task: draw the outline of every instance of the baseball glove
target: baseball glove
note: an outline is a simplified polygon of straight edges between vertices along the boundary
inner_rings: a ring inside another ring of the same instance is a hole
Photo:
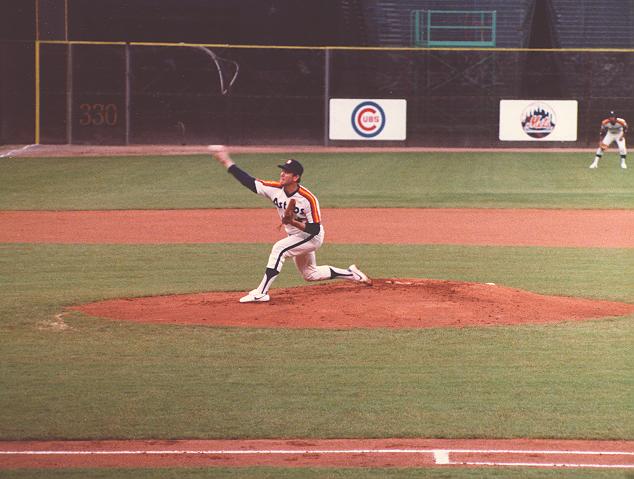
[[[290,224],[293,219],[294,219],[295,215],[295,210],[296,200],[294,199],[290,199],[287,205],[282,219],[282,223],[285,224]]]

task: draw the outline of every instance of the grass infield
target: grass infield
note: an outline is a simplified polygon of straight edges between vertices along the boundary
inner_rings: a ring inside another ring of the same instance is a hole
[[[57,318],[65,305],[105,298],[219,290],[248,290],[258,281],[269,245],[58,245],[2,244],[0,254],[0,439],[319,437],[509,437],[634,439],[632,414],[634,317],[544,326],[477,328],[458,330],[289,331],[126,324],[73,315]],[[588,170],[591,153],[491,153],[294,155],[306,166],[305,184],[319,196],[323,207],[459,207],[634,208],[634,176],[618,167],[618,157],[607,155],[598,170]],[[267,207],[267,202],[243,189],[209,158],[196,156],[171,158],[7,159],[0,160],[0,209],[124,209],[234,207]],[[633,249],[610,249],[326,244],[319,253],[320,261],[338,264],[353,259],[376,277],[414,277],[494,282],[538,292],[634,302]],[[2,471],[3,477],[201,477],[210,470],[167,470],[159,471]],[[328,477],[509,477],[506,470],[332,470]],[[235,155],[236,162],[257,177],[276,177],[279,155]],[[321,471],[265,469],[212,471],[216,477],[317,477]],[[524,471],[511,477],[578,477],[578,471]],[[289,264],[274,286],[280,287],[304,284]],[[616,477],[612,471],[583,471],[584,478]]]
[[[299,154],[278,155],[264,154],[232,155],[236,162],[254,176],[265,179],[277,179],[280,157],[294,156],[305,165],[304,184],[319,197],[322,207],[448,207],[527,208],[634,208],[634,175],[631,170],[621,170],[615,152],[607,153],[598,170],[588,169],[593,153],[479,153],[429,153]],[[0,160],[0,209],[126,209],[267,207],[260,197],[250,194],[234,182],[214,160],[206,156],[183,156],[178,157],[54,158],[26,158],[4,159]]]

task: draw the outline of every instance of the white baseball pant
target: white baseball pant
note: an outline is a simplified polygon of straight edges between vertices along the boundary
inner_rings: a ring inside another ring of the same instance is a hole
[[[317,266],[315,251],[320,248],[324,239],[324,231],[322,226],[320,233],[316,236],[298,235],[289,236],[278,241],[273,246],[269,258],[264,276],[256,291],[262,294],[266,294],[274,280],[281,271],[286,259],[292,257],[299,272],[305,281],[317,281],[338,278],[354,280],[354,276],[349,270],[326,265]]]
[[[600,150],[604,150],[608,148],[612,143],[616,143],[619,150],[619,154],[623,156],[627,154],[625,138],[623,137],[620,138],[621,134],[619,133],[612,133],[608,132],[601,141]]]

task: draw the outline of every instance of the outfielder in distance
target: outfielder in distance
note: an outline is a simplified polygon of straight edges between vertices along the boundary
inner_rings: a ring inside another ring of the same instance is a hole
[[[292,257],[303,278],[307,281],[315,281],[335,279],[344,279],[371,285],[371,280],[353,264],[347,269],[326,265],[317,266],[315,251],[323,244],[325,231],[321,223],[321,215],[318,199],[309,190],[300,184],[303,167],[297,160],[289,159],[277,167],[281,169],[279,181],[266,181],[254,178],[237,166],[232,160],[227,150],[221,146],[208,146],[214,157],[221,164],[243,185],[255,193],[270,199],[275,207],[285,228],[287,237],[276,242],[273,246],[264,275],[258,287],[240,299],[240,303],[265,302],[270,301],[269,290],[271,285],[280,272],[286,259]]]
[[[608,117],[601,122],[600,137],[600,142],[594,160],[589,168],[593,169],[598,168],[598,164],[605,150],[614,142],[616,142],[620,155],[622,169],[627,169],[626,160],[627,150],[624,136],[627,131],[628,126],[625,120],[617,117],[615,111],[610,111]]]

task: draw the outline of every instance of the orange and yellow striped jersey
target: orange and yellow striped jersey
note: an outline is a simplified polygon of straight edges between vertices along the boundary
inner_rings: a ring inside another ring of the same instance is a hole
[[[618,134],[623,133],[627,131],[628,126],[625,120],[621,118],[616,118],[615,123],[612,123],[608,117],[602,121],[601,126],[601,134],[608,132],[612,134]]]
[[[255,183],[258,194],[268,198],[272,201],[277,210],[280,220],[283,218],[285,209],[290,199],[294,198],[296,202],[295,209],[295,217],[298,221],[308,223],[322,223],[319,203],[317,197],[301,184],[298,189],[293,195],[288,196],[278,181],[269,181],[256,179]],[[302,231],[291,225],[284,225],[287,234],[292,235],[303,233]]]

